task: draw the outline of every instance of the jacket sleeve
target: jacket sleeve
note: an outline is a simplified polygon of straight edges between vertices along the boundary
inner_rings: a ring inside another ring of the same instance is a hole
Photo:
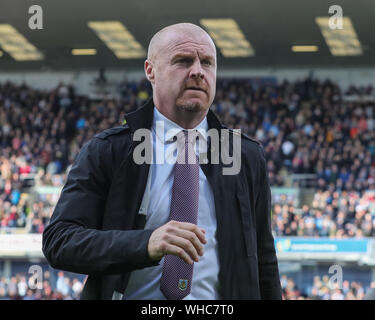
[[[257,244],[258,256],[259,276],[261,295],[261,299],[282,299],[282,294],[279,275],[276,253],[274,244],[274,240],[271,229],[271,194],[265,158],[263,148],[259,145],[260,153],[260,169],[259,190],[255,208],[256,212],[257,228]]]
[[[111,142],[95,137],[83,146],[74,163],[68,175],[67,181],[63,189],[50,221],[43,234],[43,253],[52,267],[63,270],[85,274],[118,274],[159,264],[150,259],[147,251],[148,241],[153,230],[101,230],[101,222],[111,178],[112,159],[111,154]]]

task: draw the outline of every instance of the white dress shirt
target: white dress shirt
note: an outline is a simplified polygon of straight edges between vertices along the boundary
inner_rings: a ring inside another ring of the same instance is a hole
[[[171,150],[167,132],[172,129],[179,131],[184,129],[160,113],[155,106],[152,130],[152,137],[153,159],[164,162],[163,164],[158,164],[153,161],[150,168],[146,189],[139,213],[146,215],[145,229],[155,229],[168,222],[171,200],[173,180],[173,168],[177,158],[177,152],[166,152]],[[205,229],[207,243],[203,245],[205,254],[199,258],[199,262],[194,262],[194,267],[191,292],[183,300],[210,299],[218,299],[218,280],[219,264],[216,237],[216,217],[213,193],[205,175],[200,167],[199,173],[200,179],[198,214],[198,226]],[[153,299],[162,300],[166,299],[160,289],[160,282],[164,258],[161,259],[159,265],[133,271],[131,275],[123,299],[135,300],[142,299]],[[193,129],[208,131],[208,126],[206,116],[199,125]],[[194,152],[199,156],[199,139]],[[158,125],[158,129],[164,124],[164,130],[156,130]],[[160,146],[164,143],[164,155]],[[158,157],[155,156],[158,149]]]

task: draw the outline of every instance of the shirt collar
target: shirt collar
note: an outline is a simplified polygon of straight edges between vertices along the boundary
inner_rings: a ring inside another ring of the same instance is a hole
[[[180,131],[185,130],[183,128],[163,115],[155,106],[154,110],[154,114],[152,128],[153,132],[155,132],[159,140],[165,143],[172,142],[174,141],[173,137]],[[208,126],[207,117],[204,118],[195,128],[186,130],[191,131],[196,130],[200,133],[198,138],[202,139],[207,140],[207,136]],[[157,121],[162,121],[164,124],[164,132],[162,131],[156,130]]]

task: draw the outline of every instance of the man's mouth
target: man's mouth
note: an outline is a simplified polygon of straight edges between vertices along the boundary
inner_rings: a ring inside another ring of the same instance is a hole
[[[195,87],[193,86],[191,87],[187,87],[186,91],[187,90],[192,90],[206,92],[203,88],[199,87]]]

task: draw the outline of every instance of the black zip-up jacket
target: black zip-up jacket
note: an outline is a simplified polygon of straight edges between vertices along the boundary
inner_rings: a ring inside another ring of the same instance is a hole
[[[150,267],[159,264],[149,258],[147,250],[148,241],[153,230],[144,230],[144,222],[138,214],[148,177],[149,164],[136,165],[132,157],[134,149],[141,141],[133,141],[133,135],[136,130],[142,128],[151,129],[154,105],[151,98],[143,107],[126,115],[126,125],[112,128],[99,133],[83,146],[72,167],[50,221],[43,234],[43,251],[48,261],[53,268],[89,275],[80,299],[112,299],[114,291],[126,292],[127,281],[132,270]],[[226,166],[219,156],[219,164],[199,164],[212,188],[217,219],[217,241],[219,257],[219,291],[220,299],[281,299],[281,291],[277,261],[271,227],[271,198],[265,159],[263,150],[259,143],[241,134],[241,171],[235,175],[223,175],[222,170]],[[225,129],[210,109],[207,118],[209,128]],[[208,158],[210,162],[210,144]]]

